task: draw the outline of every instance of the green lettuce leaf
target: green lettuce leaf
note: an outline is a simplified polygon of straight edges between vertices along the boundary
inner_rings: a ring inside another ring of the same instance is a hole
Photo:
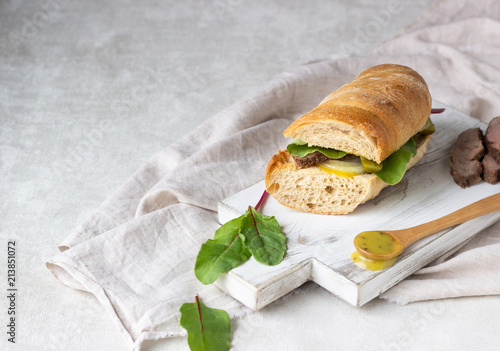
[[[394,185],[400,182],[404,175],[406,171],[406,167],[411,158],[415,156],[417,152],[416,148],[416,144],[413,138],[410,138],[400,149],[392,154],[388,157],[382,162],[383,166],[382,170],[378,172],[374,173],[378,178],[387,183],[391,185]]]
[[[282,232],[278,222],[277,221],[274,216],[270,217],[261,214],[251,207],[250,206],[246,213],[248,220],[242,230],[242,233],[245,238],[245,244],[248,248],[255,259],[259,262],[267,265],[274,266],[281,262],[287,249],[286,242],[286,238]]]
[[[214,282],[221,274],[229,271],[245,262],[251,257],[251,253],[244,243],[244,237],[239,233],[244,221],[249,221],[243,215],[230,221],[223,225],[215,232],[213,241],[210,239],[202,245],[196,259],[195,268],[195,275],[199,281],[206,285]]]
[[[309,154],[318,151],[330,158],[337,159],[343,157],[348,153],[342,151],[316,146],[308,146],[307,143],[301,140],[295,140],[294,142],[290,143],[287,147],[288,152],[293,155],[300,157],[304,157]]]
[[[204,305],[196,295],[195,303],[184,303],[180,309],[181,314],[180,321],[180,325],[188,332],[187,340],[191,351],[226,351],[230,349],[231,337],[231,325],[228,313],[223,310],[210,308]]]

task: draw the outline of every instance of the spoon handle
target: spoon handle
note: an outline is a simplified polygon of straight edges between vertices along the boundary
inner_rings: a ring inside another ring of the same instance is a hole
[[[407,247],[416,241],[427,236],[448,228],[496,211],[500,209],[500,193],[499,193],[473,203],[458,210],[435,220],[413,227],[399,231],[397,231],[397,239],[403,246]]]

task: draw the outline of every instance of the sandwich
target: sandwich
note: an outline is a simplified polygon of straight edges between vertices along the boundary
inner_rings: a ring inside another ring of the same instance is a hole
[[[432,101],[426,82],[419,74],[409,67],[393,64],[382,64],[363,71],[351,82],[344,85],[324,98],[318,106],[295,121],[284,132],[284,136],[295,139],[286,148],[272,157],[266,169],[265,183],[268,193],[284,206],[301,211],[322,214],[345,214],[378,195],[385,186],[396,184],[401,181],[406,171],[422,158],[435,130],[430,118]]]

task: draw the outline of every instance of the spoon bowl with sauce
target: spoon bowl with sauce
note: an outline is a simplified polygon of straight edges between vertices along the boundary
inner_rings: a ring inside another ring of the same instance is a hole
[[[410,228],[398,230],[368,231],[358,234],[354,239],[354,245],[357,251],[350,256],[354,262],[363,268],[374,270],[384,269],[393,264],[397,258],[405,249],[418,240],[440,231],[478,217],[500,210],[500,194],[495,194],[435,220]],[[370,267],[362,267],[367,264]],[[377,268],[380,266],[384,268]]]

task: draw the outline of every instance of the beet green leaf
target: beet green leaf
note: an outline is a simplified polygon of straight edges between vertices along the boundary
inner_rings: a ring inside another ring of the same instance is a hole
[[[293,155],[300,157],[304,157],[311,153],[318,151],[330,158],[337,159],[342,157],[346,155],[346,152],[334,149],[327,148],[316,146],[308,146],[308,143],[301,140],[295,140],[294,142],[290,143],[287,147],[288,152]]]
[[[180,324],[187,332],[188,345],[192,351],[225,351],[230,349],[231,337],[231,325],[229,315],[223,310],[210,308],[204,305],[197,295],[194,303],[184,303],[180,309],[181,315],[180,320]]]
[[[387,183],[391,185],[394,185],[400,182],[404,175],[406,171],[406,167],[411,158],[415,156],[417,152],[416,148],[416,144],[413,138],[410,138],[399,150],[392,154],[388,157],[382,162],[383,166],[379,172],[374,173],[378,178]]]
[[[287,249],[286,244],[286,238],[282,232],[278,222],[277,221],[274,216],[270,217],[261,214],[250,206],[246,213],[246,214],[250,220],[243,223],[244,226],[242,232],[245,238],[245,244],[248,248],[255,259],[259,262],[268,265],[273,266],[281,262]]]
[[[199,281],[206,285],[215,282],[219,276],[244,263],[251,257],[251,253],[244,244],[244,238],[240,233],[241,224],[246,220],[245,216],[241,216],[228,222],[222,226],[215,232],[213,241],[210,239],[202,245],[196,259],[195,268],[195,275]]]

